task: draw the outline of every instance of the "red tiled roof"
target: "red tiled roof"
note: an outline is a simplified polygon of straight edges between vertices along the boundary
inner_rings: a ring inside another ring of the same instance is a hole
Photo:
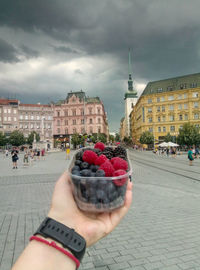
[[[0,99],[0,105],[9,105],[11,103],[16,103],[20,102],[16,99]]]

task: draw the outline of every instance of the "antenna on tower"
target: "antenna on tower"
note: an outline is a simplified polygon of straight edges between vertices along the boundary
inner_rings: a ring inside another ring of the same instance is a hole
[[[131,50],[129,47],[129,67],[128,68],[129,74],[130,76],[132,72],[131,61]]]

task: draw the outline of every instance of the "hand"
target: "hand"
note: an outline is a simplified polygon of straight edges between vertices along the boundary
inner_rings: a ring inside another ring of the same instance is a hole
[[[52,199],[52,204],[48,216],[69,227],[74,229],[78,233],[84,237],[88,246],[92,245],[102,238],[108,234],[116,227],[127,212],[131,204],[132,198],[132,183],[128,182],[124,206],[113,211],[109,213],[89,213],[81,211],[77,206],[73,196],[70,181],[70,177],[66,171],[59,179],[56,183]]]

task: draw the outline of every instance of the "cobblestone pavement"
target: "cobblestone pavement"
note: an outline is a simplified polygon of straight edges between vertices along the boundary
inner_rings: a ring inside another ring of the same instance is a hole
[[[133,169],[134,186],[132,207],[119,226],[108,236],[87,250],[80,269],[85,270],[118,270],[122,269],[147,270],[159,269],[166,270],[195,270],[200,269],[200,186],[199,178],[200,172],[200,160],[194,162],[194,166],[189,167],[185,156],[179,156],[175,159],[157,156],[151,153],[131,151],[130,156]],[[9,270],[14,262],[26,245],[29,237],[35,230],[46,215],[49,205],[53,188],[56,180],[68,164],[63,153],[52,153],[47,156],[46,160],[37,161],[27,168],[20,164],[18,170],[12,170],[10,160],[0,155],[0,170],[1,174],[0,181],[0,270]]]

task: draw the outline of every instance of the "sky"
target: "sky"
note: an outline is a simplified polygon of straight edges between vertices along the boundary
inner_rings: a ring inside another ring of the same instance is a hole
[[[199,0],[90,0],[0,0],[0,97],[18,98],[22,103],[47,103],[66,98],[68,92],[84,90],[87,96],[94,97],[98,95],[104,104],[108,119],[110,132],[119,132],[120,121],[124,114],[124,95],[127,90],[128,70],[128,51],[131,47],[132,63],[132,75],[134,82],[134,87],[140,95],[148,82],[173,77],[200,72],[200,18],[199,14],[200,4]]]

